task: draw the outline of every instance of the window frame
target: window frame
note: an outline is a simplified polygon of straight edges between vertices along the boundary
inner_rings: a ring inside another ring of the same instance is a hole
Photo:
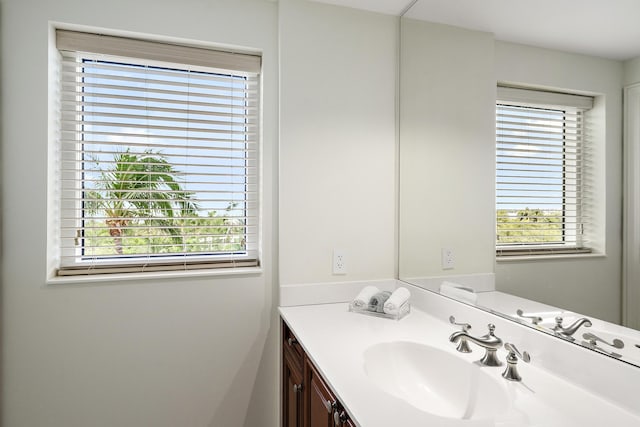
[[[589,215],[584,206],[591,202],[593,195],[585,191],[585,182],[587,178],[583,175],[583,181],[574,185],[580,203],[576,205],[580,212],[573,217],[576,224],[573,241],[562,243],[555,242],[551,243],[537,242],[528,243],[522,242],[500,245],[498,241],[499,235],[498,230],[499,192],[499,174],[500,146],[499,118],[498,109],[503,106],[527,109],[534,109],[547,110],[563,114],[563,122],[566,127],[567,111],[579,111],[582,116],[582,125],[575,128],[584,133],[587,127],[584,121],[589,110],[593,108],[593,97],[587,96],[536,89],[503,85],[499,85],[497,89],[496,106],[496,174],[495,186],[496,212],[496,259],[501,260],[506,260],[524,257],[549,257],[582,255],[592,253],[592,248],[581,239],[585,234],[585,228],[593,225],[585,224],[584,218]],[[567,181],[580,174],[591,174],[592,172],[583,160],[577,171],[573,173],[574,177],[567,178],[566,141],[563,137],[562,154],[562,200],[562,237],[564,241],[568,221],[566,195],[568,185]],[[576,146],[576,150],[586,150],[587,140],[583,134]]]
[[[115,260],[111,257],[87,258],[77,251],[71,256],[77,260],[73,263],[64,263],[62,259],[68,249],[63,242],[75,239],[79,236],[68,234],[72,227],[62,227],[64,220],[61,213],[64,209],[62,195],[65,191],[74,191],[78,199],[83,200],[79,194],[85,191],[78,177],[68,185],[63,184],[61,164],[62,160],[60,144],[62,128],[58,124],[55,146],[50,161],[56,170],[56,201],[49,214],[54,217],[48,222],[56,226],[52,261],[53,279],[107,276],[129,276],[134,273],[177,274],[187,272],[200,274],[215,271],[215,274],[244,273],[260,270],[261,230],[260,202],[262,190],[260,181],[261,157],[260,153],[261,129],[261,58],[259,54],[236,51],[232,52],[195,46],[169,44],[160,42],[63,30],[56,30],[56,50],[59,62],[55,71],[57,75],[61,75],[63,51],[75,51],[78,55],[88,51],[91,56],[104,55],[108,58],[121,58],[124,63],[174,68],[179,70],[186,64],[185,68],[208,73],[236,74],[249,73],[257,83],[255,105],[257,120],[255,124],[256,136],[251,140],[255,150],[247,150],[246,156],[256,173],[245,174],[245,185],[255,186],[257,190],[246,198],[245,236],[251,227],[251,239],[247,239],[245,249],[239,253],[209,254],[190,254],[186,252],[153,258],[148,254]],[[62,113],[60,90],[57,90],[55,104],[55,114],[59,121]],[[75,216],[76,229],[82,229],[87,217],[83,214]],[[79,164],[85,161],[79,158],[74,161]],[[80,166],[78,174],[82,175],[83,170]],[[84,147],[79,152],[84,153]]]

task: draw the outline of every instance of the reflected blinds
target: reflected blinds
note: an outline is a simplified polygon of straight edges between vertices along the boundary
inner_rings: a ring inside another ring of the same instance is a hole
[[[61,57],[59,165],[60,187],[60,257],[58,275],[67,275],[250,266],[258,265],[258,205],[259,77],[260,57],[90,34],[58,31],[58,47]]]
[[[497,236],[496,243],[499,255],[517,255],[551,251],[560,253],[582,251],[587,243],[585,230],[589,227],[589,172],[588,167],[589,149],[586,136],[585,111],[591,107],[592,99],[587,97],[539,92],[509,88],[499,88],[496,110],[497,171],[496,186],[497,210]]]

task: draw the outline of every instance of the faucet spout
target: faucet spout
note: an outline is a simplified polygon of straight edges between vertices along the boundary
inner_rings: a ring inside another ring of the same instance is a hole
[[[588,327],[592,326],[592,322],[587,318],[582,318],[578,319],[573,323],[567,327],[563,327],[562,324],[563,320],[562,317],[556,317],[556,325],[553,329],[555,332],[566,337],[573,339],[572,336],[579,328],[583,326]]]
[[[449,338],[449,341],[457,344],[461,339],[470,337],[468,333],[465,331],[460,330],[462,331],[457,331],[451,334]]]
[[[502,340],[493,334],[489,334],[481,337],[475,337],[467,335],[467,339],[471,342],[482,347],[486,349],[493,349],[498,350],[502,345]]]
[[[497,358],[496,353],[498,349],[502,347],[503,341],[494,334],[495,327],[492,323],[488,325],[489,330],[488,334],[481,337],[476,337],[469,335],[467,331],[457,331],[451,334],[449,338],[450,342],[457,343],[463,339],[473,343],[485,349],[486,351],[484,356],[480,361],[481,365],[492,366],[500,366],[503,364]]]

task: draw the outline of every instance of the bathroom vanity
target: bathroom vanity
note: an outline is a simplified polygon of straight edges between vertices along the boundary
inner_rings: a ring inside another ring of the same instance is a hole
[[[282,425],[286,427],[307,426],[331,426],[350,427],[355,425],[347,414],[342,403],[338,400],[300,344],[297,338],[283,319],[281,320],[283,341],[281,347],[282,367]]]
[[[640,426],[640,369],[544,334],[537,333],[529,328],[447,298],[412,287],[412,312],[400,321],[349,312],[347,303],[317,304],[281,307],[282,339],[282,425],[287,427],[344,426],[377,427],[397,426],[552,427],[579,427],[603,424],[625,427]],[[495,324],[495,335],[532,355],[530,363],[518,361],[517,368],[523,381],[509,381],[502,376],[507,366],[507,352],[503,347],[496,353],[503,366],[482,366],[478,361],[484,354],[484,349],[470,342],[472,353],[459,353],[449,337],[461,328],[449,323],[449,314],[472,325],[469,333],[475,336],[486,335],[489,323]]]

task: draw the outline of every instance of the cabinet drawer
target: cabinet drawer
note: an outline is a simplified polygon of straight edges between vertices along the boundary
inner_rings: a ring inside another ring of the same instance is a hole
[[[303,357],[304,353],[302,348],[300,344],[295,336],[283,320],[282,325],[283,326],[282,331],[283,342],[282,345],[285,352],[286,350],[289,354],[301,368],[303,365]]]

